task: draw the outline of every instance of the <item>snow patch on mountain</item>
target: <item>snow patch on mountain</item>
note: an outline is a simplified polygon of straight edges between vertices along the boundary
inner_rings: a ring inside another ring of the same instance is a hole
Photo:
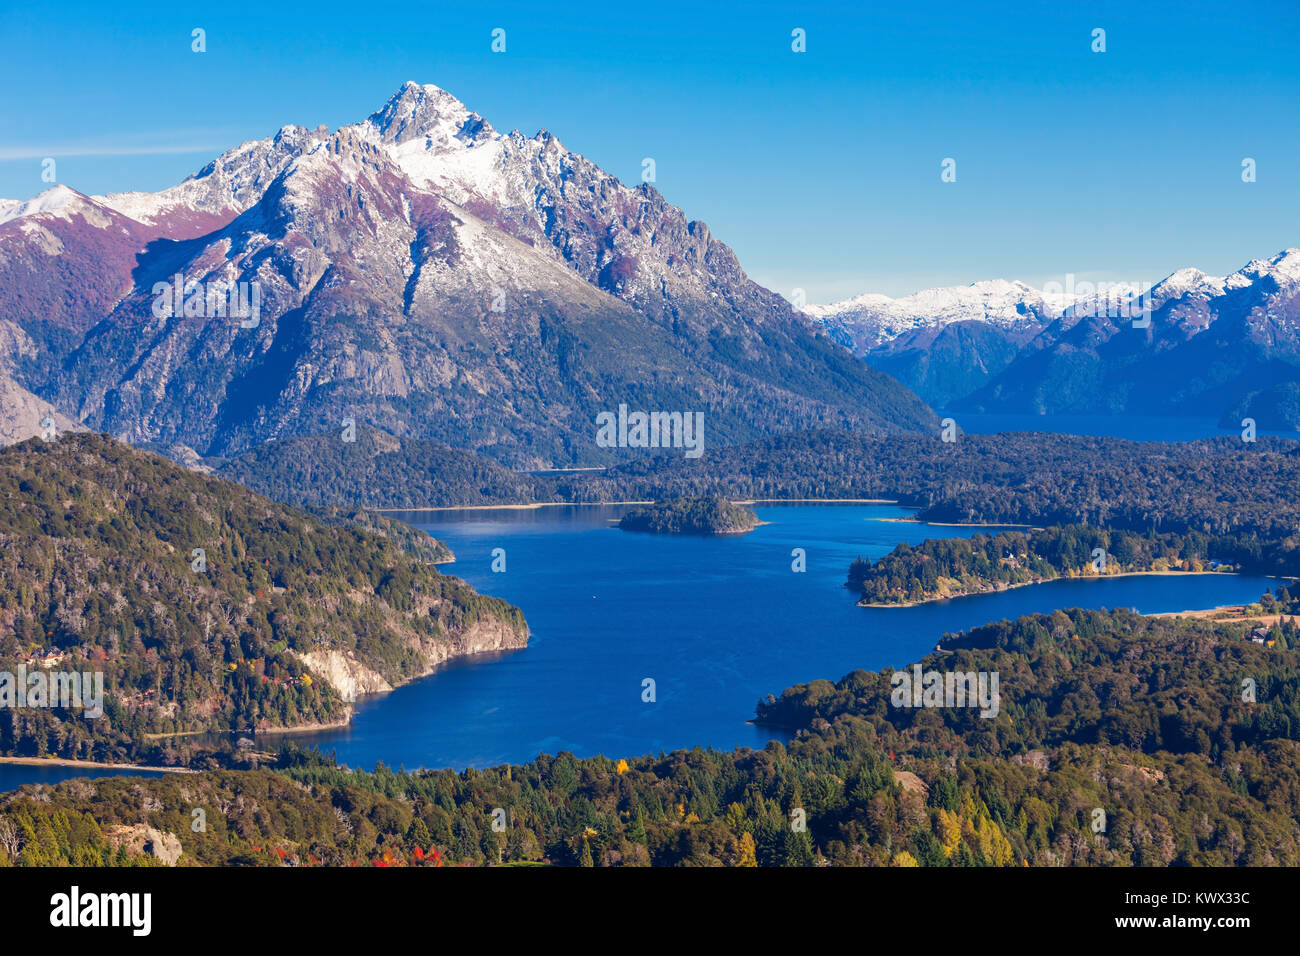
[[[145,225],[169,227],[172,232],[191,232],[197,235],[245,211],[258,201],[272,181],[295,159],[320,146],[330,135],[324,126],[313,130],[288,124],[270,138],[245,142],[221,155],[198,172],[175,186],[156,192],[124,192],[92,197],[98,202]]]
[[[1214,277],[1194,268],[1179,269],[1151,287],[1126,283],[1102,284],[1080,281],[1061,286],[1065,291],[1040,291],[1018,281],[988,280],[964,286],[927,289],[898,299],[875,293],[867,293],[829,305],[806,305],[803,311],[832,334],[862,353],[920,329],[938,329],[955,322],[979,321],[1007,331],[1031,334],[1057,321],[1066,328],[1088,316],[1129,316],[1141,296],[1152,310],[1174,300],[1208,301],[1234,290],[1250,287],[1266,277],[1284,289],[1300,282],[1300,249],[1290,248],[1270,258],[1253,260],[1240,270],[1226,277]]]
[[[91,199],[64,185],[56,185],[25,201],[13,200],[0,200],[0,224],[19,219],[41,215],[52,215],[69,222],[75,214],[100,227],[108,225],[110,221]]]
[[[1236,280],[1243,283],[1250,283],[1262,278],[1271,278],[1283,287],[1300,282],[1300,248],[1291,247],[1266,260],[1257,259],[1253,260],[1226,281],[1232,283]]]
[[[922,328],[942,327],[954,322],[981,321],[1009,331],[1020,331],[1039,328],[1080,299],[1080,295],[1043,293],[1022,282],[994,279],[963,286],[928,289],[897,299],[871,292],[831,305],[808,305],[803,311],[821,324],[854,327],[857,348],[870,348]]]

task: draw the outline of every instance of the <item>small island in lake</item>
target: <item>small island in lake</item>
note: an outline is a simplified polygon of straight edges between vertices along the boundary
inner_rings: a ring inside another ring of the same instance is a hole
[[[760,523],[752,509],[717,497],[703,498],[680,498],[658,501],[651,505],[634,509],[623,516],[619,523],[620,529],[665,534],[721,535],[747,533]]]

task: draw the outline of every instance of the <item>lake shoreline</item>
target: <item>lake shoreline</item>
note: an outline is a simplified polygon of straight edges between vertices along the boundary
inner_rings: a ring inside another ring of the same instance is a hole
[[[1240,575],[1244,572],[1206,571],[1142,571],[1080,576],[1060,576],[1023,582],[989,590],[973,591],[957,594],[929,597],[918,601],[891,603],[865,603],[865,599],[856,602],[858,607],[871,608],[896,608],[915,607],[938,602],[977,596],[999,594],[1020,588],[1060,581],[1106,580],[1131,577],[1158,576]]]
[[[1186,617],[1191,619],[1208,620],[1214,623],[1242,623],[1259,622],[1271,625],[1281,623],[1285,620],[1300,623],[1300,615],[1289,615],[1276,612],[1270,613],[1262,610],[1257,614],[1247,614],[1247,608],[1251,605],[1241,604],[1234,604],[1201,609],[1188,609],[1170,612],[1153,612],[1142,616],[1155,617]]]
[[[865,520],[898,523],[914,523],[937,527],[979,527],[1002,528],[1026,528],[1034,530],[1041,530],[1041,526],[1027,524],[1003,522],[942,522],[925,520],[914,516],[910,517],[870,518]]]
[[[347,717],[337,721],[296,725],[291,727],[269,727],[259,728],[253,733],[257,735],[266,735],[285,736],[297,734],[307,734],[331,730],[344,729],[350,727],[354,716],[350,708]],[[382,696],[390,691],[364,695],[368,697],[377,697]],[[393,686],[394,690],[406,684],[397,684]]]
[[[777,735],[775,727],[753,723],[755,699],[813,679],[835,679],[856,669],[872,671],[926,658],[942,635],[1058,607],[1142,606],[1161,611],[1251,603],[1274,581],[1226,574],[1220,580],[1179,572],[1158,578],[1104,581],[1095,587],[1063,583],[1045,591],[1024,590],[979,602],[948,602],[908,615],[862,615],[858,593],[841,591],[847,566],[865,548],[872,554],[929,536],[964,538],[983,531],[973,528],[930,528],[918,523],[867,523],[863,518],[912,514],[892,504],[811,503],[770,506],[769,527],[720,541],[684,536],[668,542],[611,533],[605,518],[618,518],[620,508],[546,508],[400,516],[448,543],[473,587],[526,609],[529,627],[543,639],[530,641],[527,653],[446,662],[440,675],[380,694],[359,696],[349,726],[314,733],[309,726],[255,735],[256,752],[282,751],[294,745],[332,753],[343,766],[463,770],[529,762],[565,750],[581,758],[641,754],[694,746],[761,751]],[[10,768],[4,771],[14,786],[44,779],[144,771]],[[658,699],[673,706],[652,708],[642,701],[639,679],[658,676]],[[786,555],[795,544],[809,549],[807,574],[793,573]],[[493,574],[488,557],[497,546],[510,552],[510,574]],[[799,655],[789,654],[790,635],[799,633],[815,618],[818,637],[802,641]],[[610,641],[612,620],[624,634]]]
[[[7,765],[39,767],[59,767],[77,769],[100,769],[192,774],[201,772],[191,768],[158,766],[111,762],[82,760],[63,758],[47,758],[0,756],[0,766]]]
[[[550,507],[603,507],[653,505],[653,500],[537,502],[514,504],[471,505],[389,508],[375,508],[365,509],[379,513],[412,513],[501,510],[533,510]],[[805,498],[777,499],[762,498],[758,499],[729,499],[732,503],[749,505],[758,504],[885,504],[898,505],[900,501],[893,499],[825,498]],[[878,519],[883,520],[913,520],[909,519]]]

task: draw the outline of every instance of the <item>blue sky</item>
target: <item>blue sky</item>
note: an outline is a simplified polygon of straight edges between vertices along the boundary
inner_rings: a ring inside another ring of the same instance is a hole
[[[796,286],[817,302],[872,290],[893,294],[993,277],[1064,281],[1064,276],[1150,281],[1186,265],[1221,274],[1300,242],[1300,5],[1290,0],[1227,3],[719,4],[657,0],[649,4],[416,3],[100,4],[11,5],[0,14],[0,197],[25,198],[41,191],[41,157],[56,157],[60,182],[87,193],[170,186],[239,141],[267,136],[286,123],[336,128],[369,115],[408,78],[445,87],[501,130],[545,128],[628,183],[639,182],[642,157],[655,157],[658,189],[734,248],[751,276],[788,296]],[[207,53],[192,53],[190,35],[195,26],[207,30]],[[1240,181],[1244,157],[1257,160],[1257,182]],[[940,163],[957,160],[957,182],[940,182]],[[804,28],[808,52],[792,53],[790,33]],[[495,27],[506,29],[506,53],[489,50]],[[1106,53],[1090,51],[1094,28],[1106,29]]]

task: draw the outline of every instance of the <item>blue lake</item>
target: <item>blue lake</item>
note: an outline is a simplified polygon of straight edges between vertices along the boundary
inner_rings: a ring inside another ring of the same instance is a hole
[[[523,608],[533,632],[528,649],[461,662],[394,692],[360,702],[351,728],[295,737],[301,744],[333,751],[348,766],[477,767],[532,760],[539,752],[622,757],[700,745],[761,747],[778,734],[747,724],[760,697],[817,678],[837,679],[855,668],[875,669],[912,662],[929,652],[942,634],[995,620],[1064,607],[1135,607],[1144,612],[1172,611],[1252,601],[1278,582],[1266,577],[1222,575],[1128,577],[1101,581],[1063,581],[911,608],[861,609],[843,584],[850,561],[859,553],[876,559],[902,541],[970,535],[986,529],[898,521],[912,512],[892,505],[758,505],[762,526],[744,536],[715,538],[643,535],[620,531],[611,524],[625,507],[580,507],[397,514],[450,544],[458,560],[444,569]],[[805,549],[807,572],[793,573],[791,551]],[[642,702],[643,678],[656,681],[656,702]],[[496,547],[506,551],[505,573],[490,570]]]
[[[162,773],[153,771],[130,771],[102,768],[89,769],[58,766],[0,765],[0,792],[11,790],[30,784],[44,784],[51,785],[73,778],[95,778],[113,776],[146,776],[153,777],[162,776]]]
[[[410,513],[396,515],[449,543],[458,560],[443,569],[523,608],[533,633],[526,650],[462,660],[420,681],[360,702],[352,725],[344,730],[292,735],[298,743],[334,752],[349,767],[467,767],[531,761],[539,752],[626,757],[693,746],[758,747],[782,735],[748,724],[758,698],[816,678],[837,679],[855,668],[874,669],[907,664],[927,654],[945,632],[1062,607],[1134,607],[1144,612],[1172,611],[1252,601],[1279,582],[1267,577],[1226,575],[1128,577],[1098,581],[1061,581],[911,608],[861,609],[843,584],[849,563],[859,553],[877,559],[900,542],[969,535],[994,529],[930,525],[904,520],[912,511],[891,505],[780,504],[756,506],[763,525],[745,536],[714,538],[633,534],[612,526],[626,508],[609,506]],[[2,766],[0,789],[89,775],[72,769]],[[490,570],[496,547],[506,551],[505,573]],[[795,547],[806,552],[806,572],[791,571]],[[642,701],[644,678],[656,681],[656,702]]]

